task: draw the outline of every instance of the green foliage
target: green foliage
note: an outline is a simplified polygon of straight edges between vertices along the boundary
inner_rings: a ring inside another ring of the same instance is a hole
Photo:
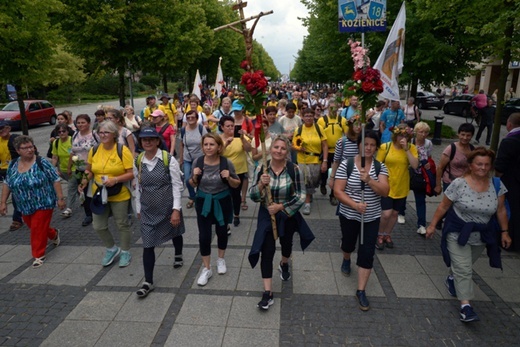
[[[443,124],[441,130],[441,138],[449,139],[456,138],[457,138],[457,132],[451,127]],[[432,134],[435,127],[435,120],[427,120],[423,118],[421,121],[426,122],[429,126],[431,130],[430,134],[431,132]]]
[[[100,94],[104,94],[114,96],[118,95],[119,86],[119,82],[118,77],[110,74],[106,74],[100,77],[95,76],[87,79],[80,89],[81,93],[85,93],[95,95]]]
[[[140,78],[140,82],[147,86],[148,86],[152,89],[156,89],[160,84],[160,77],[158,76],[148,75],[144,75],[144,76]]]

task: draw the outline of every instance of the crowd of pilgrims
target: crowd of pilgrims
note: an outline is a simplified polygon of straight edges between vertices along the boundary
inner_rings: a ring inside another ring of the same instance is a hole
[[[484,185],[495,156],[483,147],[475,149],[469,144],[475,130],[471,124],[464,124],[458,129],[459,140],[446,148],[440,161],[432,161],[432,144],[428,137],[430,129],[411,97],[404,106],[398,101],[380,100],[367,114],[363,142],[359,102],[356,96],[343,100],[334,90],[313,91],[294,87],[270,89],[261,126],[266,134],[264,147],[255,136],[256,115],[248,115],[239,101],[243,94],[232,91],[220,98],[213,98],[210,91],[203,92],[203,98],[183,94],[147,96],[145,109],[136,111],[129,105],[120,109],[100,106],[92,119],[88,114],[73,115],[66,111],[58,115],[58,123],[51,134],[47,155],[51,160],[38,160],[32,138],[20,135],[14,140],[11,164],[7,169],[0,210],[5,214],[7,196],[12,192],[14,207],[12,230],[16,230],[26,223],[31,230],[31,243],[35,269],[44,264],[47,240],[60,244],[60,231],[50,226],[52,211],[57,202],[63,218],[69,218],[73,213],[84,213],[83,226],[92,225],[106,249],[101,264],[109,267],[117,258],[119,267],[127,267],[132,260],[130,223],[135,214],[139,220],[143,245],[144,280],[136,293],[142,299],[154,289],[155,247],[171,241],[174,247],[174,268],[183,267],[183,209],[196,209],[202,267],[196,280],[199,286],[205,286],[213,275],[211,263],[212,225],[217,237],[216,271],[220,276],[227,272],[225,254],[232,226],[240,225],[240,212],[249,209],[248,200],[260,203],[256,230],[248,258],[252,268],[260,262],[264,291],[258,307],[266,311],[273,303],[272,281],[276,239],[272,230],[275,225],[281,248],[281,259],[276,264],[282,280],[287,281],[292,277],[290,264],[294,233],[298,231],[301,249],[305,249],[314,239],[313,232],[303,217],[312,213],[313,197],[317,189],[328,199],[339,218],[342,258],[338,261],[343,275],[348,276],[352,273],[351,256],[357,247],[357,299],[361,310],[369,310],[370,306],[365,290],[373,265],[375,251],[395,247],[392,235],[396,223],[403,223],[411,176],[429,170],[431,195],[446,190],[445,197],[428,228],[426,221],[426,190],[414,190],[417,218],[416,229],[419,236],[432,237],[436,228],[443,229],[443,244],[451,256],[450,275],[445,279],[448,290],[461,301],[461,321],[478,320],[468,301],[472,298],[471,262],[457,239],[441,221],[451,226],[470,221],[485,225],[487,216],[503,208],[503,195],[507,190],[502,184],[496,189]],[[463,187],[475,190],[475,195],[490,191],[483,199],[494,204],[484,212],[467,211]],[[470,257],[487,245],[471,232],[468,243]],[[119,234],[117,246],[108,223],[109,217],[113,218]],[[42,189],[47,199],[30,199],[29,188],[38,196],[36,187]],[[472,166],[475,161],[489,169],[484,175]],[[67,194],[62,194],[59,178],[68,181]],[[512,242],[505,233],[500,242],[506,247]],[[507,230],[507,222],[499,217],[501,230]],[[187,199],[181,204],[181,194],[186,187]],[[73,210],[79,200],[84,212]],[[475,213],[480,214],[480,219],[472,220]],[[34,175],[34,179],[27,178],[27,173]],[[0,131],[10,128],[5,124]]]

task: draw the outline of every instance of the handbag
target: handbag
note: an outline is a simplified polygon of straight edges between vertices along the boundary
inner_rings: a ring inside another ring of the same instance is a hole
[[[418,173],[411,167],[409,167],[410,181],[410,190],[416,191],[419,192],[425,192],[426,190],[426,182],[422,174],[423,173]]]

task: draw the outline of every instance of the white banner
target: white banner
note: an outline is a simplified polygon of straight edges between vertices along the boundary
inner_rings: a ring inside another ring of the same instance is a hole
[[[405,4],[403,1],[401,8],[389,34],[384,47],[378,59],[373,67],[380,71],[384,89],[380,96],[392,100],[400,100],[399,94],[398,75],[402,72],[404,57],[405,29],[406,15]]]
[[[223,89],[225,84],[222,71],[221,64],[222,57],[219,57],[219,62],[218,67],[215,84],[215,96],[219,98],[220,98],[223,92]]]
[[[201,79],[198,68],[197,70],[195,80],[194,82],[192,94],[196,95],[199,99],[200,101],[201,99],[201,94],[202,84]]]

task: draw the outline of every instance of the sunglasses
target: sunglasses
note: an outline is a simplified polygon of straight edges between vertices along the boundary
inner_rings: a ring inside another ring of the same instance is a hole
[[[65,130],[61,130],[57,132],[59,133],[57,134],[62,134],[67,133],[69,132]]]

